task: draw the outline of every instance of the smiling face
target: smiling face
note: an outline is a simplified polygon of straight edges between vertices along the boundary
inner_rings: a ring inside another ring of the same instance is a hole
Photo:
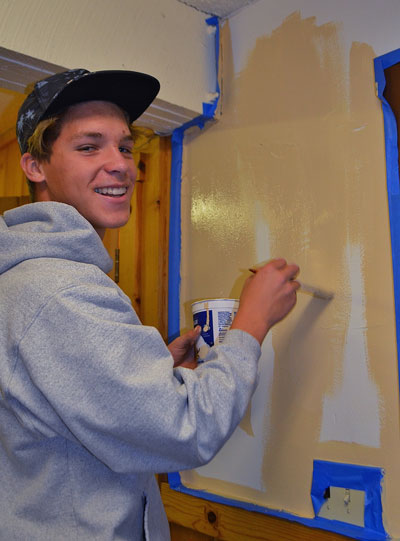
[[[40,201],[56,201],[71,205],[90,222],[102,239],[106,229],[120,227],[128,221],[130,213],[130,202],[137,173],[132,154],[133,140],[123,112],[115,105],[109,102],[93,101],[71,106],[63,118],[61,132],[53,144],[49,161],[39,162],[26,153],[22,158],[21,163],[27,175],[35,184],[35,200]]]

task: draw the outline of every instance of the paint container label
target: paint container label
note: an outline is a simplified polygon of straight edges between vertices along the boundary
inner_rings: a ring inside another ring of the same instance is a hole
[[[192,304],[193,322],[195,327],[201,325],[201,333],[196,343],[196,350],[198,357],[198,362],[203,362],[208,353],[210,348],[214,345],[218,345],[222,342],[227,331],[230,327],[239,307],[239,301],[236,299],[205,299],[207,300],[198,301]]]

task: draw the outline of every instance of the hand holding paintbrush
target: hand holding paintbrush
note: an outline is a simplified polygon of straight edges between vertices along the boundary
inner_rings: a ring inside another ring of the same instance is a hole
[[[255,271],[253,276],[247,279],[240,296],[239,308],[230,329],[240,329],[247,332],[256,338],[261,344],[270,328],[285,317],[292,309],[296,303],[296,290],[301,286],[296,280],[300,268],[294,264],[289,264],[283,259],[275,259]]]
[[[300,284],[299,292],[308,294],[320,299],[327,300],[331,300],[334,296],[333,292],[310,285],[303,282],[299,282]],[[251,268],[248,270],[253,273],[257,273],[257,269]]]

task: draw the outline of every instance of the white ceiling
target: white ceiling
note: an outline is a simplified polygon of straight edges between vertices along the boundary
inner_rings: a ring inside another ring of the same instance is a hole
[[[200,11],[211,15],[215,15],[221,18],[227,18],[244,7],[255,2],[260,0],[176,0]]]

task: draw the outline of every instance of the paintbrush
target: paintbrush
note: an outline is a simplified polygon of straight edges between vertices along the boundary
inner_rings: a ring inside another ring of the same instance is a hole
[[[334,293],[331,291],[329,291],[319,288],[313,286],[297,280],[300,284],[300,288],[298,291],[303,293],[308,294],[320,299],[326,300],[330,300],[334,297]],[[253,273],[257,273],[257,269],[250,268],[249,271]]]

